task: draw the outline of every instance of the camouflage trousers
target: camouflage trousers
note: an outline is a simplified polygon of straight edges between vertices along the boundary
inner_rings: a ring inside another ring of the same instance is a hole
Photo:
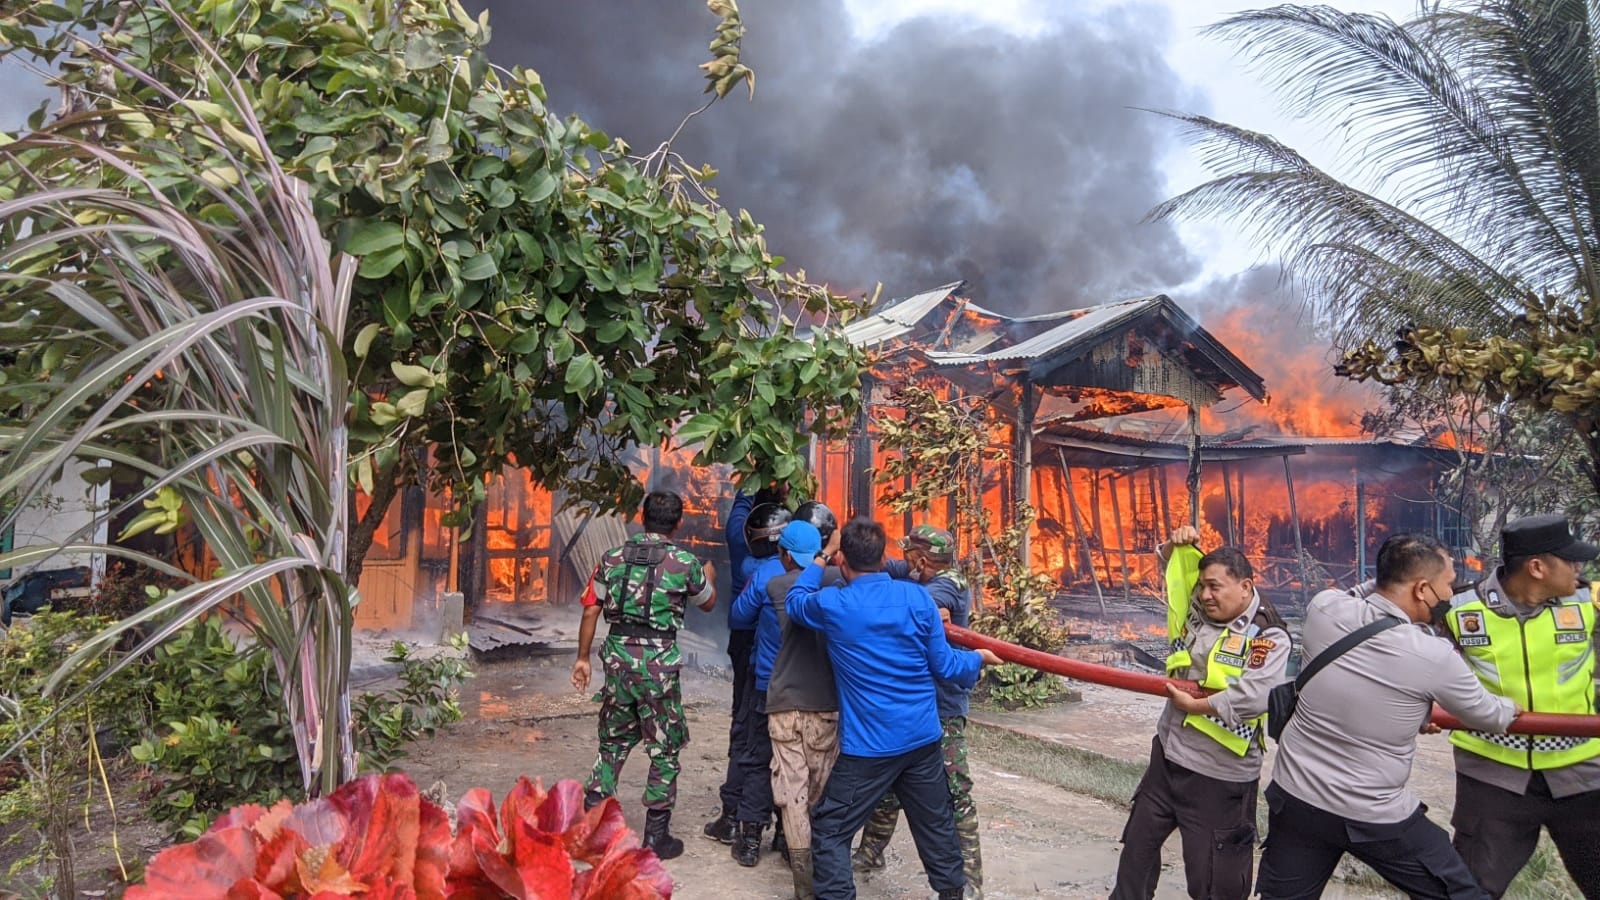
[[[972,796],[972,781],[968,764],[965,736],[966,717],[941,718],[942,731],[940,745],[953,808],[957,834],[960,841],[964,872],[969,886],[982,889],[982,862],[977,809]],[[901,808],[898,798],[891,790],[881,800],[863,828],[863,841],[886,845],[895,831]]]
[[[772,746],[771,779],[774,803],[779,809],[787,844],[791,850],[809,849],[811,845],[810,813],[813,806],[820,801],[830,773],[839,755],[838,732],[839,712],[781,711],[769,714],[768,725]]]
[[[642,801],[647,809],[670,810],[675,802],[680,750],[688,743],[688,732],[682,706],[678,656],[675,646],[669,653],[609,637],[601,652],[606,681],[598,696],[602,703],[598,725],[599,751],[586,791],[603,796],[614,796],[620,772],[632,748],[642,742],[651,763]]]

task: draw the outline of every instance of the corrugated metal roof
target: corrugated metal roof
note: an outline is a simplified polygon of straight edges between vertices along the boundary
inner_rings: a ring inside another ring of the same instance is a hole
[[[924,354],[935,367],[965,366],[1010,361],[1026,360],[1035,377],[1053,368],[1051,361],[1068,361],[1125,325],[1143,318],[1159,318],[1184,336],[1198,354],[1212,366],[1216,375],[1208,376],[1207,381],[1215,381],[1217,374],[1226,379],[1218,384],[1236,384],[1257,400],[1264,400],[1266,394],[1262,378],[1213,337],[1165,294],[1110,303],[1074,311],[1077,315],[1035,336],[1012,345],[984,353],[955,353],[929,351]],[[1192,367],[1197,360],[1189,360]]]
[[[900,300],[880,311],[845,327],[844,336],[856,347],[872,347],[909,332],[948,296],[964,283],[959,281]]]
[[[1030,339],[988,353],[964,354],[930,351],[925,354],[934,365],[968,365],[976,363],[1041,358],[1081,340],[1088,338],[1158,307],[1165,297],[1159,295],[1154,297],[1131,299],[1078,310],[1067,311],[1061,315],[1075,317]]]

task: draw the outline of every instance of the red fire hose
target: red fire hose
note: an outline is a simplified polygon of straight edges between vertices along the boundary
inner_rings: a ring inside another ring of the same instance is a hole
[[[1192,681],[1134,672],[1062,657],[1009,643],[946,623],[946,633],[952,643],[972,649],[988,649],[1006,661],[1058,675],[1140,693],[1166,697],[1166,685],[1171,684],[1198,697],[1205,693]],[[1522,713],[1512,723],[1507,732],[1559,736],[1600,737],[1600,715],[1577,715],[1538,713]],[[1431,721],[1442,729],[1453,730],[1465,727],[1459,720],[1435,706]]]

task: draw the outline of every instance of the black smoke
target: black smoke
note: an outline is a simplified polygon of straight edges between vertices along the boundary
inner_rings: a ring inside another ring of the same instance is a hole
[[[951,16],[914,18],[869,41],[854,34],[842,0],[746,0],[741,9],[749,30],[742,58],[758,73],[755,101],[738,92],[689,123],[674,146],[692,163],[708,162],[722,171],[715,183],[727,205],[747,208],[768,227],[769,247],[839,290],[861,291],[881,281],[890,297],[961,278],[977,301],[1011,313],[1057,310],[1167,289],[1191,279],[1200,268],[1170,224],[1140,224],[1145,213],[1167,195],[1160,162],[1172,146],[1172,128],[1140,108],[1193,109],[1205,106],[1163,59],[1171,27],[1164,11],[1150,6],[1081,11],[1066,3],[1026,36]],[[491,55],[499,64],[534,67],[545,80],[552,110],[574,113],[645,151],[663,139],[704,99],[699,70],[716,20],[699,0],[589,0],[474,0],[473,14],[488,6],[492,31]]]

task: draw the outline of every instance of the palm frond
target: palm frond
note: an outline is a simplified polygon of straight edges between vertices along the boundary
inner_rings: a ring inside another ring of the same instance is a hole
[[[1458,285],[1447,303],[1431,306],[1419,299],[1418,308],[1427,309],[1444,324],[1494,323],[1520,310],[1519,299],[1527,293],[1518,281],[1415,215],[1350,186],[1320,170],[1290,148],[1271,138],[1202,116],[1168,114],[1182,122],[1208,167],[1223,174],[1159,205],[1150,217],[1223,217],[1295,263],[1299,276],[1313,279],[1326,288],[1319,300],[1324,312],[1345,318],[1352,308],[1369,308],[1367,285],[1381,281],[1382,271],[1397,267],[1429,274],[1420,284]],[[1362,255],[1310,252],[1313,248],[1366,247]],[[1387,316],[1370,323],[1370,330],[1385,332],[1401,323]]]

